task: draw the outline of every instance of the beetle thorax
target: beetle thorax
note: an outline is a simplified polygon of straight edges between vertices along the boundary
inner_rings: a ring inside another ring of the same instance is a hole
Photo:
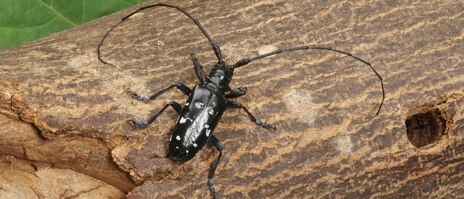
[[[222,65],[215,65],[213,69],[211,71],[208,76],[208,82],[213,84],[223,91],[227,91],[229,89],[229,85],[232,79],[233,73],[233,69],[230,68],[230,67]]]

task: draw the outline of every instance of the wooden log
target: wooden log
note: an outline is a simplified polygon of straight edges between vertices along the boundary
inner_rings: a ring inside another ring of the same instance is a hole
[[[463,45],[464,35],[464,7],[462,3],[450,0],[432,2],[416,1],[400,2],[388,1],[326,2],[273,0],[226,2],[215,0],[211,1],[169,2],[184,8],[197,18],[220,45],[227,63],[273,49],[308,44],[331,46],[348,51],[371,62],[384,79],[386,99],[379,116],[374,117],[382,95],[379,81],[367,66],[343,55],[324,51],[302,51],[270,57],[236,70],[231,87],[248,86],[248,95],[236,100],[247,106],[257,117],[278,127],[276,132],[263,129],[250,122],[242,110],[227,110],[215,133],[224,147],[224,154],[215,178],[217,192],[224,198],[315,198],[324,197],[364,198],[368,197],[395,198],[452,198],[464,194],[464,88]],[[2,115],[0,125],[0,153],[28,160],[48,162],[59,168],[68,168],[102,180],[127,193],[127,198],[154,198],[176,196],[191,198],[209,198],[206,182],[208,168],[218,153],[211,147],[207,147],[192,160],[183,164],[173,162],[166,157],[168,140],[177,114],[169,110],[147,129],[135,129],[126,123],[128,119],[143,120],[171,99],[182,103],[187,99],[175,90],[146,105],[134,100],[126,93],[128,89],[147,96],[178,81],[191,87],[197,82],[189,54],[194,53],[208,70],[216,60],[207,41],[193,23],[181,14],[167,8],[152,9],[136,15],[114,30],[102,47],[102,57],[113,65],[102,64],[97,59],[96,48],[104,33],[121,18],[136,8],[132,8],[29,44],[0,51],[0,111]],[[26,143],[23,134],[31,135]]]
[[[90,176],[67,169],[61,169],[53,167],[48,163],[33,161],[22,160],[9,155],[0,155],[0,184],[2,185],[0,191],[0,198],[10,199],[21,198],[74,198],[77,196],[80,198],[125,198],[125,193],[112,186],[107,183],[101,181]]]

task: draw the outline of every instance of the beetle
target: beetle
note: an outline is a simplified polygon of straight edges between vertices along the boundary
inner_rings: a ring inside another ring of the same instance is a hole
[[[193,63],[196,76],[199,82],[192,89],[181,83],[173,84],[158,92],[148,97],[141,96],[134,92],[130,91],[128,92],[134,99],[146,102],[153,100],[171,89],[176,88],[189,97],[184,106],[174,101],[169,102],[162,109],[152,116],[146,121],[140,121],[128,120],[132,125],[138,127],[146,127],[155,121],[168,107],[172,107],[179,115],[170,139],[168,156],[175,161],[185,162],[194,158],[197,153],[208,143],[212,144],[219,152],[218,156],[211,166],[208,175],[208,182],[209,190],[213,198],[218,198],[214,185],[213,177],[222,155],[223,148],[218,138],[213,133],[221,118],[224,112],[228,108],[238,108],[244,110],[252,122],[266,129],[271,129],[275,130],[277,128],[255,117],[243,104],[230,100],[245,95],[247,91],[247,87],[241,87],[234,89],[230,88],[230,83],[232,79],[235,69],[246,65],[256,60],[281,53],[304,50],[321,50],[330,51],[343,54],[363,63],[368,66],[375,74],[379,78],[382,92],[382,98],[376,113],[376,117],[379,114],[385,98],[385,93],[383,83],[383,79],[370,63],[348,52],[329,47],[313,45],[306,45],[289,48],[282,48],[260,55],[241,59],[231,65],[226,64],[223,60],[219,45],[209,35],[196,18],[180,7],[173,5],[159,3],[141,7],[124,17],[107,31],[98,45],[97,50],[98,59],[105,64],[113,65],[102,59],[101,53],[100,49],[108,35],[118,26],[133,15],[143,10],[155,7],[166,7],[174,9],[182,13],[195,23],[202,33],[208,40],[217,59],[217,61],[207,76],[202,67],[198,59],[193,56],[191,59]]]

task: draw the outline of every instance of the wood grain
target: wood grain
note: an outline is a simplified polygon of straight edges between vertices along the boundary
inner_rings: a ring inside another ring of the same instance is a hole
[[[224,147],[224,155],[216,176],[216,189],[223,198],[446,198],[462,197],[464,179],[464,88],[463,45],[464,35],[464,3],[452,0],[432,1],[302,1],[268,0],[239,2],[241,1],[172,1],[194,14],[219,44],[228,63],[273,48],[314,44],[337,47],[370,61],[385,80],[386,100],[379,116],[373,117],[381,99],[380,82],[367,66],[345,56],[323,51],[312,51],[289,53],[258,61],[236,71],[232,86],[248,86],[248,95],[236,100],[246,105],[259,118],[276,126],[278,130],[274,132],[259,128],[249,121],[244,112],[237,110],[228,110],[215,133]],[[34,127],[46,143],[59,139],[66,144],[70,136],[78,140],[95,139],[103,146],[94,152],[110,155],[119,168],[106,169],[115,176],[129,173],[131,178],[102,177],[77,164],[74,169],[102,180],[128,193],[128,198],[149,198],[172,197],[199,198],[209,197],[206,183],[209,166],[218,153],[208,146],[194,159],[184,164],[176,163],[166,158],[169,133],[177,117],[171,109],[161,116],[155,124],[146,129],[135,129],[128,125],[127,119],[144,119],[172,99],[182,104],[186,99],[180,92],[173,91],[148,104],[136,102],[125,93],[130,89],[146,96],[178,81],[192,87],[196,82],[189,54],[194,53],[208,70],[215,60],[209,45],[193,23],[180,14],[166,8],[148,10],[131,18],[112,33],[102,48],[103,58],[115,65],[104,65],[97,60],[96,46],[107,29],[135,7],[29,44],[0,51],[0,112],[6,117],[0,125],[21,121]],[[408,141],[405,120],[418,110],[426,110],[440,107],[446,120],[446,133],[437,141],[418,149]],[[72,166],[76,159],[61,159],[61,164]],[[3,128],[5,136],[23,131]],[[1,150],[3,154],[23,154],[14,150]],[[108,160],[103,160],[94,165],[109,165]],[[5,137],[0,144],[4,147],[10,141]],[[50,150],[48,156],[56,156],[59,152]],[[74,153],[88,158],[80,149]],[[34,156],[35,160],[48,161],[40,156]]]

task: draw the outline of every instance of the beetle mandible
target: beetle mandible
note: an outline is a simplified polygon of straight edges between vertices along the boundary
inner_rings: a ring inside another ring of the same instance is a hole
[[[197,20],[193,16],[183,9],[177,6],[160,3],[141,7],[124,17],[107,31],[97,47],[97,54],[100,61],[105,64],[111,64],[102,59],[100,49],[110,32],[127,19],[138,12],[149,8],[158,7],[167,7],[175,9],[185,15],[196,24],[202,33],[208,40],[215,54],[217,61],[207,76],[197,58],[192,57],[195,73],[199,81],[192,89],[181,83],[173,84],[158,92],[148,97],[141,96],[129,90],[129,94],[134,98],[138,100],[147,102],[155,99],[164,93],[174,88],[176,88],[189,97],[184,106],[174,101],[169,102],[158,112],[147,121],[139,121],[129,120],[132,125],[139,127],[145,127],[154,122],[158,116],[164,112],[166,108],[170,106],[180,115],[176,123],[170,139],[169,148],[169,157],[176,161],[184,162],[192,159],[203,146],[209,142],[220,152],[218,156],[211,166],[208,175],[208,182],[209,190],[213,198],[218,198],[214,185],[213,178],[218,164],[222,155],[222,146],[218,138],[213,135],[214,130],[223,114],[226,108],[239,108],[244,110],[251,121],[257,125],[267,129],[276,129],[275,127],[262,121],[254,116],[246,107],[239,103],[229,100],[245,95],[247,91],[246,87],[240,87],[232,90],[229,86],[235,69],[246,65],[256,60],[280,53],[302,50],[321,50],[330,51],[343,54],[353,58],[367,65],[375,74],[379,78],[382,92],[382,99],[376,113],[378,115],[384,102],[385,94],[383,83],[383,79],[370,63],[348,52],[329,47],[313,45],[306,45],[289,48],[281,48],[268,53],[241,59],[230,66],[223,61],[221,51],[219,46],[209,35]]]

